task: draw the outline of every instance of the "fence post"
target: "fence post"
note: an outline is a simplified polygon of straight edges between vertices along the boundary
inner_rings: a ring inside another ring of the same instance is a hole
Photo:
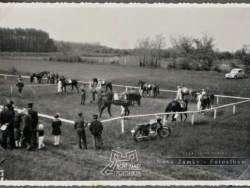
[[[219,102],[219,96],[217,96],[217,105]]]
[[[123,135],[124,132],[124,118],[122,118],[121,121],[121,131]]]
[[[10,88],[11,92],[11,96],[12,95],[13,89],[11,84]]]
[[[153,96],[153,90],[151,90],[151,96]]]
[[[192,113],[192,117],[191,122],[192,126],[194,123],[194,113]]]
[[[163,118],[163,127],[166,123],[166,115],[164,115]]]
[[[128,91],[128,87],[126,85],[126,94]]]
[[[6,81],[7,77],[5,74],[5,79]]]
[[[235,105],[233,105],[233,114],[235,114]]]
[[[214,111],[214,119],[216,119],[217,110],[215,108]]]

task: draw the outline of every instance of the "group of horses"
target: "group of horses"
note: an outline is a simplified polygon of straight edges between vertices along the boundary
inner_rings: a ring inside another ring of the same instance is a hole
[[[150,84],[143,81],[139,80],[138,84],[139,88],[139,92],[132,90],[128,92],[124,92],[120,94],[120,98],[115,100],[114,99],[114,95],[117,95],[117,93],[113,93],[113,87],[111,82],[106,81],[97,79],[96,77],[91,80],[93,81],[90,85],[90,92],[92,96],[93,101],[95,101],[95,96],[98,95],[98,106],[100,114],[98,115],[101,117],[104,109],[106,108],[111,118],[112,117],[111,112],[111,105],[123,106],[127,111],[129,115],[129,111],[128,107],[134,105],[135,101],[140,107],[141,103],[141,97],[144,97],[144,92],[147,91],[147,97],[149,97],[149,91],[152,91],[154,99],[160,94],[160,90],[158,85]],[[208,88],[205,95],[200,93],[198,93],[194,90],[186,87],[182,87],[181,92],[183,101],[174,100],[167,105],[165,112],[183,112],[187,111],[189,99],[184,99],[185,95],[189,95],[191,99],[197,100],[197,110],[204,110],[207,108],[212,108],[213,103],[214,99],[214,94]],[[78,81],[74,79],[66,79],[62,76],[57,79],[62,81],[63,89],[66,93],[66,86],[70,85],[72,87],[71,92],[75,87],[79,93],[78,85]],[[35,73],[30,76],[30,82],[33,83],[35,76],[40,84],[42,79],[45,74],[51,76],[46,79],[54,82],[55,77],[47,71],[44,71],[39,73]],[[173,114],[172,121],[176,121],[176,118],[178,115]],[[184,121],[188,118],[187,113],[184,113],[185,117]],[[102,88],[102,86],[105,86],[105,92]],[[106,92],[110,89],[110,93]],[[181,122],[182,120],[182,113],[181,115]],[[167,115],[168,120],[169,115]]]
[[[78,81],[74,79],[68,79],[64,78],[64,76],[59,77],[59,75],[58,74],[58,78],[56,74],[52,73],[51,73],[48,71],[43,71],[39,73],[33,73],[30,77],[30,83],[34,83],[34,78],[36,78],[38,83],[41,84],[43,76],[46,75],[47,75],[47,84],[57,84],[56,80],[57,81],[62,81],[63,89],[63,91],[67,92],[66,91],[66,86],[72,86],[71,92],[72,90],[73,92],[74,87],[76,88],[79,93],[78,85]]]
[[[195,93],[197,92],[192,89],[190,89],[183,87],[185,88],[181,88],[181,92],[183,101],[174,100],[168,104],[165,110],[165,112],[183,112],[187,111],[189,99],[184,99],[185,94],[186,95],[190,95],[191,99],[195,99],[197,102],[197,110],[202,111],[202,115],[204,115],[204,110],[206,109],[213,108],[214,97],[214,93],[212,92],[208,89],[206,89],[206,93],[205,94],[199,93]],[[172,121],[176,121],[177,116],[178,116],[177,114],[173,114],[172,117]],[[188,116],[187,113],[184,113],[185,116],[184,123]],[[182,113],[180,114],[181,118],[181,122],[182,120]],[[169,116],[170,115],[167,115],[167,120]]]

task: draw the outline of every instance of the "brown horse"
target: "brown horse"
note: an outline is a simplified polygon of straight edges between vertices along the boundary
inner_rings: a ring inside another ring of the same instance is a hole
[[[184,107],[180,102],[180,101],[175,101],[175,100],[169,103],[166,108],[165,111],[166,112],[183,112],[187,111],[188,103],[188,99],[184,99],[186,100],[182,101],[184,103]],[[176,121],[175,113],[174,115],[173,113],[172,120],[172,121]],[[186,118],[184,119],[184,123],[185,122],[188,116],[187,117],[187,113],[184,113],[184,114]],[[182,120],[182,114],[180,114],[181,116],[181,122]],[[167,120],[169,116],[170,115],[167,115]]]

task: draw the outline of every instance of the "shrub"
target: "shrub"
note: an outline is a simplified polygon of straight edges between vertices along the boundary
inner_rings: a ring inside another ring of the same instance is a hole
[[[180,64],[180,68],[182,69],[191,70],[191,66],[189,64],[186,60],[182,60]]]
[[[221,70],[219,66],[215,66],[217,67],[214,67],[214,71],[219,72],[221,72]]]
[[[177,68],[176,65],[176,63],[174,62],[169,62],[167,66],[167,68]]]
[[[17,69],[13,66],[13,67],[9,69],[9,71],[10,73],[15,75],[17,73]]]

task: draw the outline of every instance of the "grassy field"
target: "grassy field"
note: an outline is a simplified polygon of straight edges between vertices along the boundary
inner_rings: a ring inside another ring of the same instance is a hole
[[[129,180],[176,180],[180,179],[199,180],[216,180],[237,179],[247,166],[227,167],[218,166],[214,167],[170,166],[157,164],[157,160],[163,160],[167,157],[249,157],[249,124],[250,120],[249,114],[249,103],[236,105],[236,114],[232,116],[232,107],[224,108],[217,111],[217,119],[213,120],[213,113],[209,112],[204,116],[196,114],[194,126],[190,124],[191,116],[189,116],[186,123],[181,123],[179,118],[176,124],[169,121],[167,125],[172,128],[172,136],[162,140],[157,139],[136,143],[129,132],[136,124],[146,122],[154,117],[148,117],[134,118],[125,122],[125,133],[121,134],[120,120],[104,123],[103,137],[105,149],[98,151],[93,150],[91,136],[88,130],[86,130],[89,150],[83,151],[78,149],[76,135],[73,125],[64,123],[62,129],[61,143],[59,147],[53,146],[53,138],[51,134],[51,120],[40,118],[40,122],[45,125],[45,150],[29,152],[18,150],[2,152],[2,157],[8,160],[1,166],[5,171],[6,178],[10,180]],[[115,84],[129,85],[136,86],[139,79],[159,85],[163,89],[176,89],[177,84],[196,89],[198,91],[205,87],[209,87],[217,94],[250,97],[250,78],[237,80],[226,80],[223,73],[174,70],[152,69],[126,66],[77,64],[78,63],[61,63],[36,60],[0,59],[1,69],[6,70],[14,66],[17,70],[28,73],[46,70],[57,72],[69,78],[87,81],[91,81],[93,76],[111,81]],[[86,121],[91,121],[91,115],[98,112],[97,103],[90,104],[88,94],[86,105],[80,106],[80,95],[76,92],[69,92],[65,95],[56,95],[57,88],[53,86],[25,87],[22,98],[18,98],[16,89],[10,96],[10,85],[15,85],[15,79],[5,79],[0,78],[0,104],[4,104],[8,98],[13,99],[17,107],[24,108],[27,102],[31,102],[35,104],[34,108],[40,113],[52,115],[59,111],[62,118],[74,120],[79,110],[83,112]],[[113,176],[103,177],[100,172],[109,162],[111,150],[126,152],[133,150],[137,150],[139,161],[142,166],[142,177],[120,178]],[[161,92],[159,99],[143,98],[141,107],[136,106],[130,108],[132,115],[164,112],[167,103],[176,96],[172,93]],[[111,111],[114,117],[120,116],[120,107],[112,106]],[[220,99],[220,105],[238,101],[230,99]],[[102,119],[109,119],[108,113],[105,109]],[[195,103],[189,104],[189,110],[195,110]],[[114,90],[118,92],[125,91],[115,86]],[[30,84],[25,79],[25,85]]]

